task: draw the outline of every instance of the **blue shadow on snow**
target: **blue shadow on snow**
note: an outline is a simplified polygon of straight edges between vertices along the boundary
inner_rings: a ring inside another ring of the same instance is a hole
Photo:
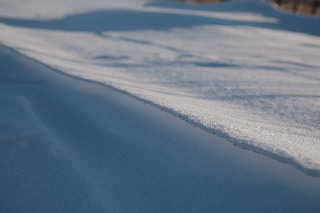
[[[119,31],[142,30],[169,30],[173,28],[188,28],[196,26],[209,25],[238,26],[266,26],[272,27],[275,23],[266,23],[238,21],[199,16],[195,15],[177,14],[166,13],[148,12],[124,10],[105,10],[101,11],[98,11],[80,14],[71,15],[60,19],[48,20],[32,20],[28,19],[6,18],[4,17],[0,18],[0,23],[6,24],[12,26],[22,27],[35,29],[52,30],[67,31],[90,32],[101,34],[107,31]]]

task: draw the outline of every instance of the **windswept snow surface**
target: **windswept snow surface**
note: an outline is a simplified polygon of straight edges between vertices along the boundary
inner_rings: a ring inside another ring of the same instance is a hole
[[[158,109],[105,86],[83,80],[75,79],[57,72],[49,67],[26,57],[9,48],[0,45],[1,82],[0,89],[0,212],[228,212],[320,212],[320,178],[308,175],[287,164],[280,163],[269,157],[235,147],[222,138],[193,127],[184,121]]]
[[[208,6],[190,5],[168,1],[127,0],[115,1],[59,0],[55,1],[31,0],[27,1],[17,0],[4,1],[0,0],[0,41],[29,56],[71,75],[103,83],[133,95],[178,116],[182,116],[191,123],[208,131],[223,136],[238,145],[262,152],[286,161],[312,174],[320,175],[320,37],[320,18],[306,17],[278,12],[267,3],[256,0],[223,3]]]

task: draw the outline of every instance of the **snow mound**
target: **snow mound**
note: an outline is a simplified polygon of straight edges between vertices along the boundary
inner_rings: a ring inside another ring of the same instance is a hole
[[[95,3],[78,0],[79,4],[72,4],[68,1],[56,1],[53,9],[39,5],[39,16],[31,10],[24,11],[17,18],[15,8],[21,8],[21,4],[30,7],[31,3],[25,2],[18,4],[11,2],[4,5],[5,17],[0,18],[0,41],[27,55],[70,75],[106,84],[139,98],[185,119],[194,125],[227,138],[235,144],[261,152],[293,164],[306,171],[319,174],[320,168],[320,76],[320,63],[318,57],[320,49],[320,39],[319,18],[314,18],[280,13],[264,2],[256,1],[242,1],[223,3],[210,6],[185,5],[181,3],[139,1],[115,3]],[[57,8],[65,8],[56,14]]]

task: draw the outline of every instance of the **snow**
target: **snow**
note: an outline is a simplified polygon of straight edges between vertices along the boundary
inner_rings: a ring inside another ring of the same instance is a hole
[[[320,102],[319,69],[320,31],[319,18],[287,14],[275,10],[267,3],[256,1],[241,1],[202,6],[164,1],[111,1],[57,1],[49,3],[45,1],[16,1],[1,1],[0,36],[1,42],[31,57],[71,75],[109,85],[133,95],[177,116],[182,116],[194,125],[224,137],[238,145],[272,156],[290,163],[312,174],[319,174],[320,168]]]
[[[58,205],[62,211],[96,212],[107,211],[170,212],[174,211],[211,212],[215,210],[256,212],[293,211],[319,211],[320,139],[320,38],[319,18],[296,15],[277,11],[268,3],[257,0],[242,0],[203,6],[172,1],[130,0],[105,1],[65,0],[48,1],[40,0],[0,0],[0,124],[0,211],[9,212],[33,211],[54,213]],[[281,163],[273,159],[288,163],[296,168]]]
[[[0,87],[0,212],[166,212],[228,212],[232,211],[251,212],[304,212],[317,212],[320,208],[320,179],[306,174],[287,164],[281,163],[266,156],[236,147],[221,138],[190,125],[186,122],[134,98],[102,85],[69,77],[47,66],[18,53],[14,50],[0,45],[1,82]]]

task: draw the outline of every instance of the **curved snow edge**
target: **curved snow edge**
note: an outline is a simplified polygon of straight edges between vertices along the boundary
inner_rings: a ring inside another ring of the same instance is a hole
[[[309,168],[292,157],[288,156],[281,156],[277,154],[259,147],[250,144],[250,140],[246,139],[237,138],[233,137],[230,133],[217,129],[207,127],[202,124],[195,121],[191,119],[187,116],[177,112],[169,108],[156,103],[131,93],[130,92],[112,85],[102,82],[96,81],[91,79],[87,79],[64,72],[40,61],[36,59],[29,56],[23,54],[13,48],[0,43],[3,46],[18,54],[23,56],[44,66],[53,71],[58,73],[75,79],[100,85],[109,88],[143,102],[159,109],[160,110],[170,114],[185,121],[195,127],[225,139],[232,143],[234,145],[240,148],[250,150],[256,153],[265,155],[281,162],[289,164],[301,171],[311,176],[320,177],[320,168],[318,169]]]

